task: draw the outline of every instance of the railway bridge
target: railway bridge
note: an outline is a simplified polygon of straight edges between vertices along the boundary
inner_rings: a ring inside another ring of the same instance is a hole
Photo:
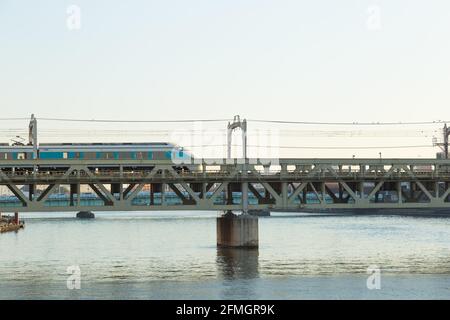
[[[375,210],[403,210],[425,214],[438,211],[445,214],[450,211],[450,160],[443,159],[246,159],[189,159],[177,164],[170,160],[78,160],[58,159],[0,160],[0,185],[3,189],[0,198],[0,212],[115,211],[152,210],[211,210],[228,212],[224,217],[218,218],[218,244],[257,245],[257,219],[246,214],[252,210],[307,211],[317,212],[326,211],[344,211],[369,212]],[[244,238],[235,243],[229,239]],[[237,217],[229,212],[242,212]],[[246,241],[248,230],[252,239]]]

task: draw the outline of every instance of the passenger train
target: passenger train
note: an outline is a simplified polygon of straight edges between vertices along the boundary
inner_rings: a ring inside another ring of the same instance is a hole
[[[171,160],[177,163],[190,160],[192,155],[181,147],[170,143],[162,142],[152,142],[148,143],[50,143],[40,144],[37,150],[37,155],[38,159],[49,159],[53,160],[60,159],[70,159],[91,160],[96,159],[109,160]],[[29,145],[17,144],[10,145],[4,143],[0,145],[0,160],[18,160],[33,159],[33,146]]]

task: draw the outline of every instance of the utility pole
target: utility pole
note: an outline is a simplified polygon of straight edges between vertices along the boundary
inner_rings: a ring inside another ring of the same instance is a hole
[[[38,144],[37,131],[37,120],[34,115],[32,113],[29,125],[29,142],[28,144],[33,146],[33,158],[36,159],[38,158],[37,151]]]
[[[247,123],[245,118],[242,122],[240,119],[240,115],[235,115],[232,123],[228,122],[227,131],[227,144],[228,148],[227,153],[227,158],[230,159],[231,157],[232,137],[232,133],[234,129],[240,128],[242,132],[243,157],[245,161],[246,157],[247,159]]]
[[[449,144],[450,128],[447,127],[447,124],[445,124],[443,130],[443,142],[440,143],[436,142],[436,138],[433,139],[433,142],[435,146],[439,146],[443,152],[444,156],[444,159],[448,159],[449,153]]]
[[[227,144],[228,148],[227,153],[227,158],[231,160],[232,135],[233,130],[240,128],[242,133],[242,139],[244,167],[243,174],[246,175],[247,167],[246,169],[247,149],[247,123],[245,118],[242,122],[240,119],[240,115],[235,115],[232,123],[229,122],[227,128]],[[241,186],[242,204],[242,211],[245,216],[248,211],[248,182],[242,182]],[[228,185],[228,191],[226,194],[228,204],[232,201],[232,191]]]
[[[445,159],[448,159],[448,142],[450,133],[450,129],[447,126],[447,124],[445,124],[443,129],[444,141],[444,155]]]

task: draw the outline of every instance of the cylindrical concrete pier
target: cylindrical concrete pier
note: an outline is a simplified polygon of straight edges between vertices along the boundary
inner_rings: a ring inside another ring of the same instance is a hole
[[[217,218],[217,246],[222,247],[235,247],[258,248],[258,218],[254,216],[243,214],[245,215],[236,215],[229,213],[225,215]]]

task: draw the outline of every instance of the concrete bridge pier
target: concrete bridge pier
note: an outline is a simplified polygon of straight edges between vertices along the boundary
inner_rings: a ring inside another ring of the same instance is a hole
[[[229,211],[222,216],[217,218],[217,247],[227,247],[258,248],[258,216],[248,215],[248,183],[244,181],[241,185],[242,203],[242,215],[236,215]]]
[[[254,248],[258,248],[258,217],[247,214],[235,215],[231,211],[217,218],[217,247]]]

